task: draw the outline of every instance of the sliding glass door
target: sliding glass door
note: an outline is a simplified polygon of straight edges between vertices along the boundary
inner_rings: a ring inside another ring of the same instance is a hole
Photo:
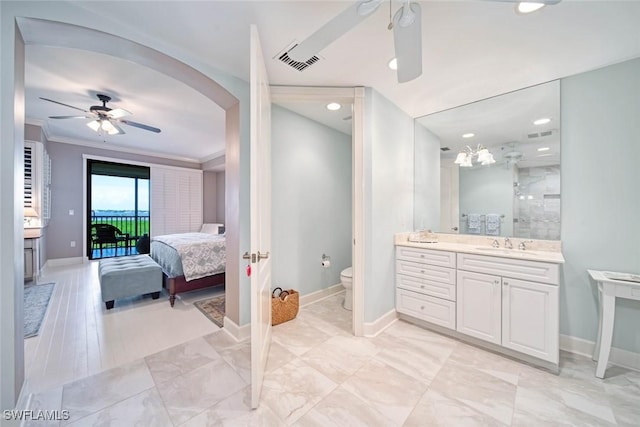
[[[150,227],[149,206],[150,171],[148,167],[101,161],[89,159],[87,165],[88,174],[87,197],[87,251],[90,259],[130,255],[137,254],[136,244],[139,238],[149,234]]]

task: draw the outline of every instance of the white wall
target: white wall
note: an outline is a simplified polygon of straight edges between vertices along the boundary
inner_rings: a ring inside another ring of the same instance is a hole
[[[216,172],[216,186],[217,184],[216,193],[216,221],[214,222],[225,224],[225,197],[226,185],[225,172]]]
[[[18,398],[24,378],[23,309],[24,270],[23,257],[24,243],[23,236],[24,154],[24,43],[20,35],[4,14],[0,14],[0,89],[0,188],[0,256],[0,410],[13,408]]]
[[[620,64],[563,79],[561,83],[562,117],[561,121],[562,143],[561,181],[562,189],[561,233],[565,260],[563,284],[561,288],[561,333],[593,341],[597,331],[597,306],[594,287],[590,282],[586,270],[597,269],[640,273],[640,137],[640,58]],[[613,346],[640,354],[640,301],[623,300],[617,303]]]
[[[472,213],[485,214],[494,213],[504,215],[501,222],[500,236],[513,236],[513,207],[514,201],[513,178],[513,167],[502,164],[495,164],[490,166],[476,166],[472,168],[459,168],[459,203],[460,215]],[[466,218],[460,218],[460,232],[467,234]],[[486,231],[484,223],[481,231]]]
[[[414,123],[413,119],[373,89],[367,88],[365,92],[364,168],[365,216],[365,275],[364,280],[365,322],[373,322],[395,308],[395,292],[394,233],[411,230],[413,225],[414,159]]]
[[[340,272],[351,265],[352,209],[352,145],[351,136],[342,133],[283,108],[273,105],[272,110],[272,268],[273,286],[297,289],[302,296],[340,283]],[[331,257],[331,267],[321,268],[322,253]]]
[[[429,130],[415,120],[415,157],[414,161],[415,173],[414,225],[415,229],[420,230],[430,229],[437,232],[440,228],[440,148],[440,139]]]

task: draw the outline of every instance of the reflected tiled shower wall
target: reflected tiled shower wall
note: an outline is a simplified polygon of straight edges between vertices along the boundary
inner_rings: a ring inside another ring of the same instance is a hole
[[[518,176],[517,185],[514,185],[515,208],[517,220],[514,224],[515,235],[522,237],[537,239],[560,240],[560,165],[552,166],[523,168],[518,170]]]

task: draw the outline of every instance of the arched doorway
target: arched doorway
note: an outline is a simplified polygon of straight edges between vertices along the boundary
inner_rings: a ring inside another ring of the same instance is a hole
[[[55,21],[33,18],[17,17],[11,31],[15,34],[12,49],[7,49],[2,62],[13,64],[12,73],[8,73],[13,93],[4,94],[7,99],[11,97],[12,112],[2,117],[11,119],[3,132],[3,174],[14,177],[11,181],[15,185],[2,195],[3,208],[0,212],[9,224],[2,235],[10,241],[4,249],[14,260],[21,242],[22,205],[17,196],[22,169],[18,162],[7,162],[6,153],[20,153],[24,134],[24,90],[25,44],[67,47],[92,51],[125,59],[153,69],[188,85],[210,99],[225,110],[226,150],[233,155],[227,155],[227,184],[231,189],[226,191],[228,263],[227,286],[227,304],[230,318],[239,324],[239,272],[238,268],[239,240],[239,197],[240,108],[238,98],[210,77],[169,55],[128,39],[86,27]],[[2,352],[1,367],[3,382],[0,402],[3,408],[10,408],[16,403],[24,378],[24,355],[22,343],[22,293],[20,287],[22,280],[22,264],[11,260],[3,264],[3,269],[11,270],[13,274],[8,274],[2,282],[2,297],[8,297],[2,303],[3,319],[2,332],[9,331],[12,339],[3,340],[1,347]]]

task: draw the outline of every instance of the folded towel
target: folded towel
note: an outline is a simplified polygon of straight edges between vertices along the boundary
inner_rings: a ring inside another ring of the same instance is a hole
[[[499,214],[486,214],[486,235],[500,235],[500,228],[501,222]]]
[[[472,234],[480,234],[482,230],[481,215],[476,213],[471,213],[467,215],[467,233]]]

